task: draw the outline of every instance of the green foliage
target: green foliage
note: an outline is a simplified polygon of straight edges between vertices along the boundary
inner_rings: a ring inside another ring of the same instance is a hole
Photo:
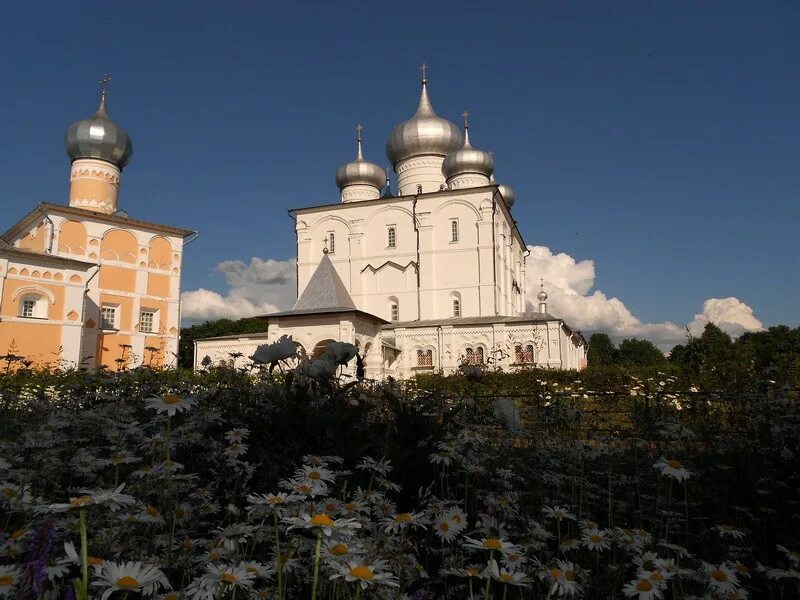
[[[660,366],[666,364],[666,359],[664,355],[653,343],[648,340],[644,340],[633,338],[625,339],[621,342],[617,352],[617,364],[639,367],[645,367]]]
[[[192,368],[194,359],[194,340],[231,335],[267,332],[267,321],[260,317],[250,317],[236,320],[224,319],[197,324],[181,329],[178,357],[178,366],[185,368]]]
[[[588,342],[588,347],[587,358],[589,366],[594,367],[604,365],[611,365],[617,363],[617,349],[607,334],[603,333],[594,333],[590,338]]]

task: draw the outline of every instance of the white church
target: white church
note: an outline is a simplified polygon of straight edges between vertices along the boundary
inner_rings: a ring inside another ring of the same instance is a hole
[[[586,366],[586,339],[547,310],[547,293],[539,291],[537,310],[528,309],[525,290],[527,246],[511,213],[515,197],[511,187],[493,182],[493,155],[470,144],[468,114],[464,112],[464,131],[434,112],[423,73],[421,97],[415,115],[393,128],[385,150],[396,174],[396,193],[392,193],[387,172],[363,157],[360,125],[358,129],[356,158],[338,169],[335,180],[340,191],[340,202],[289,210],[296,223],[298,299],[291,310],[265,315],[268,330],[264,333],[199,340],[195,343],[195,369],[202,364],[228,362],[234,352],[249,358],[258,346],[289,334],[297,345],[301,358],[318,356],[331,340],[355,343],[363,357],[368,379],[407,378],[421,372],[455,372],[463,362],[509,371],[532,366],[576,370]]]

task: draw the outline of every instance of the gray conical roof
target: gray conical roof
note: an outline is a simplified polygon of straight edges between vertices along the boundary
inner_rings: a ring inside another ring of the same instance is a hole
[[[327,254],[325,254],[316,269],[301,295],[293,307],[291,311],[320,311],[334,309],[356,309],[355,304]]]

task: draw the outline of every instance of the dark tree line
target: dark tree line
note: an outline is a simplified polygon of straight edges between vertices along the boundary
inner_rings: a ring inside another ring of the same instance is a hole
[[[213,337],[267,332],[267,320],[259,317],[250,317],[236,320],[226,319],[205,322],[182,328],[179,346],[179,367],[193,368],[194,352],[194,344],[195,340]]]

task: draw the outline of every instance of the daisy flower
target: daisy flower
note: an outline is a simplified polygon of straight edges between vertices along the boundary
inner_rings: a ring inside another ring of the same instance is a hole
[[[515,586],[527,585],[530,580],[526,574],[520,571],[515,571],[500,567],[496,561],[492,559],[489,564],[489,573],[493,579],[502,583]]]
[[[364,547],[359,543],[333,537],[332,539],[325,544],[325,549],[331,559],[342,560],[348,557],[358,556],[364,553]]]
[[[660,470],[661,474],[675,479],[680,482],[687,480],[692,474],[681,462],[676,459],[672,459],[668,460],[663,457],[653,465],[653,468]]]
[[[730,525],[718,525],[713,527],[714,530],[716,530],[721,538],[730,537],[736,540],[740,540],[744,538],[745,534],[744,532]]]
[[[552,567],[545,569],[539,573],[539,578],[544,581],[549,585],[549,594],[559,596],[573,596],[580,595],[582,589],[577,580],[577,573],[574,564],[570,561],[556,560],[556,565]]]
[[[738,579],[736,575],[730,567],[724,563],[717,565],[707,563],[703,563],[703,568],[707,577],[708,582],[715,591],[725,594],[733,591],[739,587]]]
[[[178,394],[170,393],[163,396],[155,396],[145,400],[146,407],[155,410],[157,414],[166,413],[170,418],[178,412],[186,411],[192,408],[197,402],[196,398],[192,397],[182,397]]]
[[[776,549],[785,554],[787,558],[791,561],[794,566],[800,566],[800,551],[792,551],[781,545],[776,545]]]
[[[370,457],[365,457],[356,465],[356,469],[359,469],[372,471],[382,476],[386,476],[392,469],[390,460],[381,459],[377,461]]]
[[[384,561],[377,561],[372,564],[365,564],[355,561],[351,561],[346,564],[335,564],[333,565],[337,572],[329,578],[333,579],[344,577],[345,581],[358,583],[362,590],[372,585],[383,585],[391,587],[399,587],[396,577],[385,569],[385,565]]]
[[[574,538],[565,538],[560,542],[560,547],[561,551],[572,550],[580,547],[580,541]]]
[[[0,597],[10,597],[11,593],[21,580],[22,572],[20,567],[7,565],[0,565]]]
[[[141,593],[148,596],[156,593],[159,588],[165,588],[170,589],[170,585],[164,573],[155,566],[132,561],[120,564],[109,562],[104,563],[92,584],[104,590],[101,596],[101,600],[107,600],[114,592],[119,591],[126,593]]]
[[[646,579],[637,579],[624,585],[622,591],[626,597],[631,598],[635,597],[638,600],[652,600],[661,599],[663,596],[661,589],[656,583]]]
[[[290,525],[289,530],[300,527],[306,529],[317,528],[328,537],[335,531],[341,534],[352,533],[361,526],[354,518],[333,519],[325,513],[319,513],[312,515],[304,513],[299,517],[284,517],[283,522]]]
[[[227,432],[225,435],[226,440],[230,443],[242,443],[249,434],[249,429],[242,427],[240,427]]]
[[[556,519],[560,521],[564,519],[572,520],[576,519],[575,515],[571,513],[566,509],[558,506],[551,507],[545,507],[540,510],[547,517]]]
[[[418,513],[398,513],[390,517],[384,518],[382,521],[385,533],[397,533],[409,527],[420,527],[424,529],[426,528],[424,524],[424,516]]]
[[[597,530],[593,531],[589,531],[585,532],[582,539],[582,543],[590,550],[596,550],[601,551],[610,547],[609,541],[607,538],[605,531]]]
[[[97,490],[78,490],[79,496],[71,497],[68,503],[59,503],[47,505],[39,508],[37,512],[51,512],[55,513],[78,509],[84,509],[91,506],[105,505],[113,511],[123,506],[135,504],[136,500],[132,496],[121,493],[126,484],[122,484],[115,489]]]
[[[502,538],[483,538],[479,540],[465,536],[465,547],[473,549],[495,551],[499,551],[505,554],[510,553],[519,553],[523,550],[521,547],[501,539]]]

